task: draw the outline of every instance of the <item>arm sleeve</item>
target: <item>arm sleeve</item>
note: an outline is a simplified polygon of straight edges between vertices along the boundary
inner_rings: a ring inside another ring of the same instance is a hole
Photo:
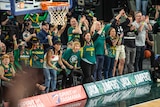
[[[113,46],[111,39],[109,37],[107,38],[106,39],[106,43],[107,43],[111,46]]]
[[[95,33],[92,38],[93,42],[96,41],[97,37],[98,39],[99,34],[97,33]]]
[[[117,20],[115,18],[111,24],[111,27],[116,28],[116,24]]]

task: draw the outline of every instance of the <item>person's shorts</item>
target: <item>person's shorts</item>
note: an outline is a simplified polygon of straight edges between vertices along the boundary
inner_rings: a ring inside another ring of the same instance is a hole
[[[123,45],[118,45],[120,46],[116,46],[116,55],[115,60],[121,59],[125,59],[126,55],[125,54],[125,46]]]

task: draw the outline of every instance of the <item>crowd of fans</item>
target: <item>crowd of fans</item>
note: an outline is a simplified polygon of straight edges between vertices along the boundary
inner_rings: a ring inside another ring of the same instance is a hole
[[[151,62],[151,67],[154,67],[154,53],[152,49],[154,42],[152,36],[149,32],[152,31],[152,27],[149,21],[149,17],[141,13],[141,11],[137,11],[132,14],[128,14],[122,9],[119,13],[111,22],[105,23],[99,20],[95,17],[92,18],[92,21],[88,21],[87,17],[83,15],[77,19],[71,16],[70,20],[67,20],[65,25],[61,26],[49,24],[46,20],[41,23],[40,32],[32,26],[32,20],[25,20],[22,26],[18,25],[16,20],[9,12],[5,13],[5,17],[1,19],[0,38],[0,54],[1,58],[0,75],[1,82],[3,89],[3,97],[5,102],[9,101],[11,98],[7,96],[8,90],[16,86],[20,89],[19,93],[23,93],[23,95],[18,97],[21,98],[31,96],[36,94],[35,90],[37,89],[42,93],[46,93],[54,91],[59,89],[63,89],[69,87],[74,86],[74,76],[80,77],[80,84],[89,83],[94,81],[98,81],[104,79],[133,72],[137,72],[143,70],[143,66],[142,65],[144,57],[144,51],[148,50],[152,51]],[[65,49],[62,48],[61,37],[64,33],[65,28],[67,31],[67,48]],[[57,87],[57,79],[59,75],[62,75],[62,83],[60,87]],[[160,10],[159,6],[156,6],[156,18],[160,18],[159,14]],[[71,27],[67,28],[67,21],[69,22],[70,26]],[[28,89],[32,89],[32,93],[29,92]],[[24,85],[18,85],[18,83],[22,83]],[[19,78],[22,81],[18,81]]]

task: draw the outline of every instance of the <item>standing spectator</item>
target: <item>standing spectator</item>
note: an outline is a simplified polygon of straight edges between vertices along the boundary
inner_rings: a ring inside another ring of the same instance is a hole
[[[64,16],[65,24],[61,26],[60,25],[56,25],[50,24],[49,27],[49,32],[53,39],[53,40],[57,40],[61,41],[61,36],[66,28],[67,24],[67,18],[65,15],[65,18]]]
[[[147,13],[148,0],[136,0],[136,11],[141,11],[143,15],[146,15]]]
[[[38,40],[39,38],[40,43],[44,45],[44,52],[46,52],[47,48],[51,47],[50,46],[49,44],[48,37],[49,39],[51,35],[49,33],[49,23],[45,21],[43,21],[42,24],[42,28],[38,34],[37,35]],[[53,36],[52,40],[55,41],[55,39]]]
[[[10,100],[8,93],[9,88],[12,84],[11,80],[12,82],[12,80],[15,76],[15,71],[13,67],[10,63],[10,60],[9,55],[5,54],[2,56],[2,64],[0,66],[0,78],[2,81],[2,85],[4,93],[3,91],[4,105],[4,107],[7,103],[8,101],[9,103],[9,98]]]
[[[25,43],[26,42],[22,41],[18,44],[17,45],[17,40],[16,35],[13,35],[14,50],[13,54],[14,52],[14,59],[13,64],[15,68],[15,70],[22,70],[22,67],[28,66],[29,68],[29,66],[30,51],[29,50],[25,48]]]
[[[61,43],[60,41],[56,41],[53,43],[53,47],[48,50],[44,57],[43,72],[44,72],[45,82],[45,86],[47,87],[46,92],[47,93],[49,92],[50,86],[51,84],[51,91],[54,91],[58,89],[56,89],[57,77],[57,71],[60,71],[60,69],[56,66],[57,62],[60,66],[61,64],[61,68],[65,69],[65,67],[62,62],[61,59],[62,54],[61,49]]]
[[[10,65],[10,62],[9,55],[6,54],[2,56],[2,63],[0,67],[1,71],[0,69],[1,73],[0,71],[0,76],[3,82],[2,83],[3,86],[7,86],[10,84],[7,84],[9,80],[10,81],[15,75],[15,71],[13,67],[13,66]],[[8,75],[9,74],[11,75]]]
[[[155,18],[156,22],[153,26],[153,33],[156,34],[157,34],[158,30],[158,29],[160,26],[160,5],[156,5],[156,9]]]
[[[25,20],[24,23],[24,30],[22,34],[23,38],[23,39],[26,43],[26,47],[29,49],[31,49],[32,45],[31,41],[33,37],[36,37],[37,33],[35,29],[34,27],[33,29],[32,22],[32,21],[28,19],[29,20]]]
[[[4,43],[0,41],[0,57],[5,54],[6,54],[6,45]]]
[[[58,25],[54,25],[50,24],[49,28],[49,32],[53,39],[54,37],[54,40],[58,40],[61,41],[61,36],[64,31],[66,27],[67,23],[65,25],[61,26],[60,25],[60,29]]]
[[[2,33],[2,29],[0,25],[0,41],[4,43],[5,43],[6,40],[5,39],[6,36],[4,36],[6,35]]]
[[[138,35],[137,28],[136,30],[135,26],[132,25],[133,21],[133,19],[131,15],[128,15],[128,20],[129,18],[130,22],[125,28],[126,30],[126,34],[124,36],[124,42],[126,55],[125,66],[124,73],[127,73],[134,72],[134,67],[136,52],[136,47],[135,43],[136,35]]]
[[[70,48],[64,51],[63,55],[62,56],[62,60],[66,67],[68,71],[67,74],[69,78],[69,84],[67,85],[72,86],[73,86],[73,77],[74,75],[83,76],[83,74],[81,70],[80,62],[81,58],[80,53],[80,42],[76,41],[72,43],[74,44],[73,45],[72,48]],[[67,81],[66,81],[63,82],[64,86],[65,87],[67,86],[65,86]],[[67,78],[65,79],[67,80]]]
[[[104,61],[104,56],[106,47],[105,44],[105,32],[104,27],[101,23],[100,21],[97,21],[93,23],[92,28],[95,28],[93,32],[93,36],[92,39],[94,42],[95,51],[96,57],[96,68],[94,72],[94,77],[95,81],[100,80],[102,80],[102,72]]]
[[[84,35],[85,32],[89,32],[89,22],[85,15],[82,15],[83,19],[83,22],[81,28],[82,34],[80,35]],[[82,47],[83,45],[84,37],[82,36],[80,36],[80,41]]]
[[[13,49],[12,37],[15,33],[16,34],[18,39],[20,38],[20,33],[19,24],[16,19],[17,18],[13,15],[12,14],[10,10],[8,10],[4,12],[2,16],[1,14],[1,19],[0,23],[1,23],[2,30],[5,34],[6,35],[6,39],[4,43],[8,46],[6,48],[7,52],[8,52],[8,51]]]
[[[34,68],[43,68],[44,57],[44,53],[43,44],[40,44],[40,43],[37,37],[33,38],[32,44],[33,42],[32,48],[30,54],[30,66]]]
[[[136,44],[136,51],[135,66],[135,71],[139,71],[142,70],[142,64],[144,56],[145,45],[146,37],[146,30],[152,30],[152,27],[150,23],[149,22],[149,17],[142,16],[142,13],[140,11],[136,11],[138,12],[135,12],[135,20],[132,24],[134,25],[132,26],[135,26],[138,31],[138,36],[136,36],[136,42],[135,40]]]
[[[151,53],[151,54],[150,60],[151,64],[152,69],[154,66],[155,54],[153,50],[152,49],[153,45],[154,47],[154,41],[152,36],[148,31],[146,34],[146,43],[145,41],[146,45],[145,48],[146,46],[145,50],[149,50]]]
[[[119,37],[119,40],[116,47],[116,54],[114,66],[113,71],[113,76],[115,76],[116,72],[116,68],[118,63],[118,71],[119,75],[122,75],[123,73],[124,66],[126,54],[125,56],[124,38],[124,34],[126,33],[125,29],[126,31],[125,27],[129,24],[130,20],[128,19],[126,14],[123,8],[122,10],[120,10],[119,14],[116,16],[111,25],[111,27],[115,28],[117,33]],[[122,16],[126,18],[127,19],[123,22],[122,23],[120,19]],[[119,60],[119,64],[118,62]]]
[[[83,22],[85,19],[86,18],[82,17],[81,16],[79,24],[77,20],[75,20],[77,19],[72,17],[70,20],[70,25],[71,25],[68,29],[68,42],[75,41],[73,40],[78,39],[80,42],[80,36],[82,33],[81,27]]]
[[[113,69],[115,60],[116,52],[116,45],[119,39],[119,37],[116,33],[116,32],[115,28],[113,28],[111,27],[108,32],[108,36],[106,38],[106,46],[108,53],[108,55],[106,55],[106,62],[104,66],[104,77],[105,79],[110,78],[114,75],[112,73]]]
[[[8,33],[10,37],[14,34],[20,35],[19,34],[18,22],[16,20],[15,16],[12,15],[10,10],[7,10],[6,13],[5,11],[1,17],[1,21],[2,29],[8,32]],[[12,39],[11,37],[10,39]]]
[[[96,61],[95,50],[93,42],[91,38],[91,34],[89,32],[85,32],[87,33],[84,33],[84,44],[82,48],[81,49],[81,59],[82,57],[81,62],[81,66],[84,76],[83,83],[87,83],[92,82],[94,81],[93,74],[96,67]]]
[[[152,1],[152,5],[160,5],[160,1],[159,3],[158,0],[150,0]]]

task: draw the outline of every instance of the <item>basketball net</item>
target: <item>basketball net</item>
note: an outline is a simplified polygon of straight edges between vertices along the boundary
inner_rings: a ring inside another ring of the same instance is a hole
[[[54,25],[64,25],[66,21],[65,22],[65,17],[68,12],[69,8],[69,6],[48,6],[48,11],[50,15],[50,23]]]

